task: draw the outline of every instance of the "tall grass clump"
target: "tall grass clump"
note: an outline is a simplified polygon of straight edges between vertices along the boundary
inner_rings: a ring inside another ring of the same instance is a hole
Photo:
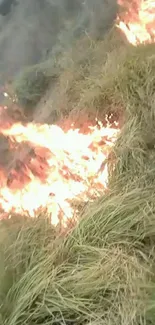
[[[107,224],[99,218],[96,222],[96,227],[94,233],[89,228],[90,234],[90,242],[85,236],[89,237],[87,232],[88,228],[86,225],[90,220],[86,219],[85,224],[80,223],[76,230],[66,240],[61,238],[56,237],[49,224],[39,220],[25,222],[8,225],[2,224],[3,235],[1,245],[1,271],[0,276],[1,304],[0,308],[1,320],[1,324],[9,325],[22,324],[68,324],[72,323],[77,324],[115,324],[119,323],[121,324],[130,323],[141,318],[143,313],[144,303],[147,297],[144,287],[149,274],[148,263],[148,256],[144,253],[142,254],[137,243],[137,251],[133,244],[119,239],[120,233],[110,236],[114,238],[110,241],[103,237],[102,244],[100,235],[105,231],[105,236],[111,230]],[[106,230],[102,231],[96,228],[100,226]],[[113,223],[114,230],[117,225],[117,220],[115,226]],[[84,233],[79,234],[81,228]]]
[[[88,205],[75,228],[64,237],[57,234],[57,230],[53,229],[46,218],[37,218],[33,220],[10,220],[1,222],[0,250],[1,258],[0,285],[0,325],[49,325],[53,324],[96,325],[152,325],[154,320],[155,264],[155,171],[154,163],[155,159],[154,136],[154,95],[155,83],[154,70],[155,58],[152,45],[147,47],[139,47],[126,53],[122,62],[117,65],[116,73],[112,74],[112,89],[111,94],[118,96],[124,108],[124,125],[109,162],[110,177],[108,192],[92,204]]]
[[[115,173],[119,178],[120,174],[122,180],[124,176],[128,178],[133,179],[143,176],[145,178],[146,169],[149,174],[154,166],[153,162],[154,156],[154,152],[155,138],[154,134],[155,120],[155,98],[154,94],[155,88],[155,54],[154,56],[155,45],[152,44],[147,46],[142,45],[132,50],[126,57],[124,61],[118,70],[118,73],[115,79],[115,89],[121,95],[123,106],[126,108],[124,113],[126,121],[122,129],[121,135],[117,142],[114,150],[117,161]],[[149,176],[149,181],[154,180],[153,173],[151,173],[151,179]]]
[[[117,72],[117,68],[120,63],[122,63],[122,59],[127,51],[129,46],[123,34],[114,26],[107,35],[105,35],[104,39],[95,41],[90,36],[86,34],[85,37],[81,38],[74,43],[70,50],[66,50],[64,54],[60,56],[57,62],[61,71],[59,79],[54,91],[51,88],[51,95],[46,100],[47,104],[43,106],[45,111],[47,106],[49,115],[56,107],[62,117],[70,117],[74,120],[79,120],[82,115],[88,115],[94,119],[94,116],[104,117],[106,113],[113,112],[117,114],[119,107],[119,111],[123,109],[121,99],[118,93],[116,95],[113,90],[114,76]]]

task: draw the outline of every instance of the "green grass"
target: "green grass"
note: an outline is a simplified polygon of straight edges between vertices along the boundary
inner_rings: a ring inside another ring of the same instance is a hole
[[[59,235],[58,230],[53,228],[46,217],[46,213],[35,219],[27,219],[13,218],[7,221],[1,221],[0,238],[0,325],[71,325],[153,325],[155,317],[155,250],[155,146],[154,140],[155,118],[155,100],[154,96],[155,86],[155,64],[154,45],[136,47],[119,44],[118,49],[107,42],[107,46],[112,48],[103,59],[103,64],[97,67],[102,49],[95,51],[103,43],[93,44],[92,58],[97,65],[89,65],[89,75],[85,75],[87,65],[76,72],[77,80],[73,75],[71,69],[71,84],[75,87],[67,89],[70,102],[83,103],[83,108],[87,110],[88,103],[93,102],[95,112],[103,107],[102,114],[114,107],[119,117],[123,114],[124,124],[117,142],[109,160],[109,168],[110,176],[108,193],[87,207],[77,225],[64,237]],[[67,69],[61,77],[62,83],[65,74],[69,73]],[[114,53],[121,53],[121,56],[116,56],[114,61]],[[90,101],[88,93],[94,91]],[[80,77],[83,70],[83,79]]]

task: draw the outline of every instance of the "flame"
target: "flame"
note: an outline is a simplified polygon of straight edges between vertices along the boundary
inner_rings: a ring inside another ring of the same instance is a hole
[[[73,127],[68,130],[64,130],[59,126],[46,124],[42,125],[31,123],[26,124],[16,123],[6,127],[1,127],[0,133],[7,138],[9,143],[9,149],[13,154],[14,159],[8,173],[6,173],[2,165],[0,168],[1,191],[0,202],[1,209],[7,213],[13,212],[23,214],[26,212],[33,217],[40,207],[48,207],[48,211],[51,215],[51,222],[56,226],[62,218],[63,226],[76,215],[76,210],[73,206],[73,202],[86,202],[96,197],[107,188],[108,174],[106,160],[117,137],[119,130],[117,126],[113,127],[108,123],[105,128],[102,123],[98,122],[96,126],[88,126],[87,133]]]
[[[94,125],[87,123],[80,129],[72,125],[65,128],[65,122],[62,126],[28,123],[29,124],[14,123],[8,119],[7,112],[7,107],[0,107],[0,116],[4,118],[5,122],[4,124],[1,119],[0,133],[8,140],[9,151],[12,155],[7,163],[7,169],[1,161],[4,154],[0,155],[0,179],[1,185],[0,206],[2,211],[8,215],[13,212],[23,214],[27,212],[32,218],[40,208],[46,208],[51,216],[51,221],[55,226],[61,222],[64,226],[77,215],[78,211],[76,205],[92,200],[102,193],[107,190],[108,176],[107,159],[116,140],[119,132],[118,124],[116,122],[114,127],[106,119],[106,127],[99,121]],[[139,0],[119,0],[120,7],[123,7],[125,2],[127,11],[119,14],[117,26],[123,31],[129,42],[136,46],[141,43],[150,43],[155,41],[155,0],[149,0],[147,1]],[[7,92],[3,95],[7,98]]]
[[[119,5],[122,7],[126,7],[126,15],[124,12],[120,13],[119,17],[118,18],[118,24],[117,26],[123,31],[127,38],[129,42],[135,46],[141,43],[153,43],[155,40],[155,1],[153,0],[132,0],[134,1],[126,0],[119,0]]]

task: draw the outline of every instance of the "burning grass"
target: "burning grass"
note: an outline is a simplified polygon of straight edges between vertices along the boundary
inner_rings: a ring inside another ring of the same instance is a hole
[[[106,113],[116,112],[119,119],[123,113],[123,125],[115,146],[109,157],[109,180],[108,189],[105,194],[93,203],[86,206],[75,227],[60,234],[59,224],[56,228],[51,226],[50,219],[47,213],[43,212],[33,219],[11,215],[10,219],[1,221],[0,238],[0,325],[49,325],[53,324],[96,325],[154,325],[155,259],[155,169],[154,165],[155,157],[155,139],[154,135],[155,123],[155,63],[154,44],[137,46],[139,47],[128,46],[124,40],[118,47],[109,42],[107,37],[106,41],[94,44],[90,40],[87,59],[81,50],[81,55],[69,70],[66,64],[66,71],[61,76],[59,85],[60,95],[60,102],[55,102],[63,110],[70,113],[73,101],[79,112],[79,106],[87,112],[87,108]],[[107,46],[100,65],[102,49]],[[23,130],[30,130],[23,125]],[[67,84],[65,90],[62,88]]]
[[[117,92],[125,109],[124,114],[125,122],[109,162],[110,178],[108,193],[87,207],[77,225],[64,236],[58,234],[58,229],[52,227],[46,214],[42,214],[36,219],[27,219],[13,218],[1,221],[0,236],[0,324],[5,325],[51,324],[98,325],[126,325],[153,324],[154,306],[154,274],[155,262],[154,258],[155,234],[155,169],[154,165],[155,155],[154,143],[155,113],[154,91],[155,87],[154,67],[155,63],[154,45],[145,47],[140,47],[129,53],[125,60],[117,66],[117,73],[113,75],[112,89],[113,97]]]

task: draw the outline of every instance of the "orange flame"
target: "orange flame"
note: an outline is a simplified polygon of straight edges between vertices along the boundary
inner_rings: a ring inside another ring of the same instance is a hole
[[[45,124],[41,125],[32,123],[25,124],[9,122],[7,114],[7,107],[0,107],[1,122],[5,125],[0,127],[0,132],[8,142],[9,151],[13,153],[13,161],[10,159],[6,170],[0,160],[0,179],[1,185],[0,208],[8,214],[13,212],[22,214],[26,212],[33,217],[40,207],[46,207],[51,216],[52,223],[56,225],[62,221],[64,226],[75,216],[76,210],[73,206],[73,202],[81,203],[92,200],[107,189],[108,176],[107,163],[107,159],[119,133],[118,124],[113,127],[108,122],[105,128],[101,122],[94,126],[90,125],[80,130],[72,126],[66,130],[62,127],[58,126]],[[150,43],[155,41],[155,2],[152,0],[145,1],[141,0],[126,0],[127,13],[120,13],[118,19],[118,26],[125,34],[129,42],[135,45],[142,43]],[[125,0],[119,0],[119,4],[123,7]],[[5,123],[1,121],[3,116]]]
[[[123,31],[127,38],[129,42],[135,46],[141,43],[151,43],[155,42],[155,1],[153,0],[137,0],[129,1],[131,0],[126,0],[126,2],[123,0],[119,0],[119,4],[121,7],[125,6],[126,8],[126,14],[123,12],[119,15],[118,20],[118,24],[117,26]]]
[[[31,123],[24,125],[17,123],[7,128],[1,128],[1,134],[9,138],[10,151],[18,149],[18,158],[16,157],[13,167],[7,176],[7,178],[3,168],[0,169],[1,179],[1,188],[0,205],[3,210],[8,213],[12,211],[22,214],[24,211],[28,211],[29,215],[33,217],[36,211],[41,207],[48,207],[48,210],[51,214],[52,223],[56,225],[59,223],[62,215],[64,224],[75,215],[72,203],[73,200],[85,202],[96,197],[102,191],[106,189],[108,180],[106,160],[119,132],[118,128],[107,125],[105,128],[99,121],[97,126],[90,126],[87,133],[80,133],[81,130],[72,128],[66,131],[55,125],[39,125]],[[26,143],[27,145],[26,149],[22,149]]]

